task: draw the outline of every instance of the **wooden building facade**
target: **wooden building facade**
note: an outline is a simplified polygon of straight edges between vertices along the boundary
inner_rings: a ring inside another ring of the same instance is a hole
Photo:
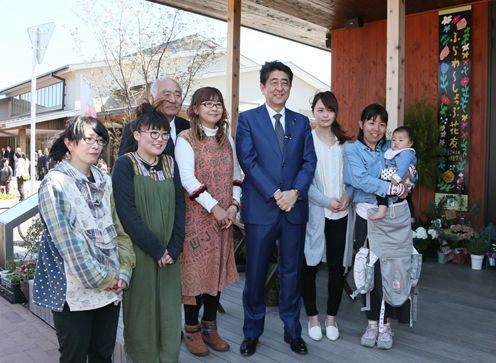
[[[478,218],[478,225],[496,221],[495,179],[496,159],[496,142],[495,89],[496,57],[493,43],[495,39],[495,4],[487,1],[471,4],[472,31],[471,36],[472,63],[471,76],[471,118],[469,160],[470,183],[468,193],[470,201],[479,201],[481,213]],[[339,29],[331,31],[332,47],[332,90],[340,101],[340,119],[352,135],[356,135],[361,111],[366,105],[374,102],[384,103],[386,92],[386,20],[365,23],[362,27],[351,29]],[[404,101],[405,107],[423,96],[435,106],[438,95],[439,43],[438,20],[438,9],[405,15],[405,59]],[[434,191],[421,186],[414,193],[414,202],[418,215],[427,208],[434,195]]]

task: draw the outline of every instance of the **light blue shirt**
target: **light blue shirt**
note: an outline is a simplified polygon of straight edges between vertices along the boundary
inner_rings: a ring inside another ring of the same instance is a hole
[[[344,163],[343,178],[346,188],[346,192],[354,203],[364,202],[365,203],[376,204],[376,195],[385,197],[390,183],[380,179],[381,170],[385,168],[384,152],[390,145],[389,140],[384,144],[380,143],[377,147],[375,152],[358,140],[354,142],[346,142],[343,149],[344,153]]]

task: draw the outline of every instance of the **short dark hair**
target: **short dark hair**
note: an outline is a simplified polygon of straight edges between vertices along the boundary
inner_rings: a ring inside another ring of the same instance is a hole
[[[133,124],[134,128],[135,129],[131,131],[140,131],[144,127],[148,129],[155,129],[159,130],[162,129],[166,131],[170,131],[170,124],[165,115],[159,110],[163,103],[167,101],[162,99],[158,101],[156,107],[147,102],[145,102],[136,107],[135,112],[137,117]]]
[[[287,74],[289,78],[290,84],[291,86],[293,78],[293,73],[290,68],[281,62],[276,60],[269,62],[265,62],[260,71],[260,83],[265,85],[269,76],[271,72],[276,71],[281,71]]]
[[[397,132],[402,132],[406,133],[411,142],[414,142],[414,136],[413,131],[410,127],[406,126],[398,126],[393,132],[393,134]]]
[[[365,107],[362,112],[360,120],[363,122],[370,120],[374,120],[379,116],[383,122],[387,125],[388,121],[388,114],[386,110],[382,105],[375,103],[376,104],[371,104]],[[357,139],[363,143],[364,143],[364,138],[363,129],[359,128],[359,133]],[[386,135],[384,135],[380,142],[386,140]]]
[[[83,116],[76,116],[68,121],[66,128],[57,136],[50,149],[50,157],[57,162],[63,160],[69,150],[68,149],[64,142],[65,139],[78,142],[85,137],[84,130],[84,125],[87,125],[91,127],[95,133],[108,143],[109,139],[108,129],[97,119],[93,117]]]

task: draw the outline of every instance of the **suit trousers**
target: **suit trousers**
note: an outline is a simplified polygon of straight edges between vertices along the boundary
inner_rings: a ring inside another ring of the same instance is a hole
[[[265,283],[270,260],[278,239],[279,243],[278,267],[280,285],[279,304],[279,311],[280,317],[284,324],[284,334],[291,339],[301,338],[301,326],[299,320],[301,306],[300,289],[300,277],[304,259],[304,244],[306,224],[290,224],[282,213],[274,225],[263,225],[245,224],[246,260],[246,277],[243,295],[244,319],[243,333],[246,338],[257,338],[263,333],[266,307],[264,299]]]
[[[114,349],[120,308],[120,304],[116,305],[112,303],[103,307],[96,309],[84,311],[71,311],[66,303],[62,312],[53,312],[54,322],[59,345],[60,359],[60,363],[111,363],[111,359]]]

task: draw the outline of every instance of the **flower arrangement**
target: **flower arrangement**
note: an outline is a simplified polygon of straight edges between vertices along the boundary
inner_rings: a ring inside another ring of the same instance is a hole
[[[445,241],[453,248],[464,247],[470,241],[479,237],[479,233],[473,228],[467,225],[459,224],[453,224],[446,228],[443,229],[440,234],[440,238]]]
[[[439,234],[435,228],[428,227],[427,230],[424,226],[420,226],[412,230],[412,235],[415,248],[421,253],[425,254],[429,252],[433,245],[433,241],[437,239]]]
[[[16,266],[16,271],[19,275],[21,279],[21,281],[26,281],[34,278],[35,273],[36,263],[35,261],[28,261]]]
[[[34,278],[36,265],[36,262],[32,260],[28,261],[18,262],[10,261],[8,264],[8,269],[7,273],[3,275],[2,279],[6,280],[12,284],[19,283],[23,281],[27,281]]]

